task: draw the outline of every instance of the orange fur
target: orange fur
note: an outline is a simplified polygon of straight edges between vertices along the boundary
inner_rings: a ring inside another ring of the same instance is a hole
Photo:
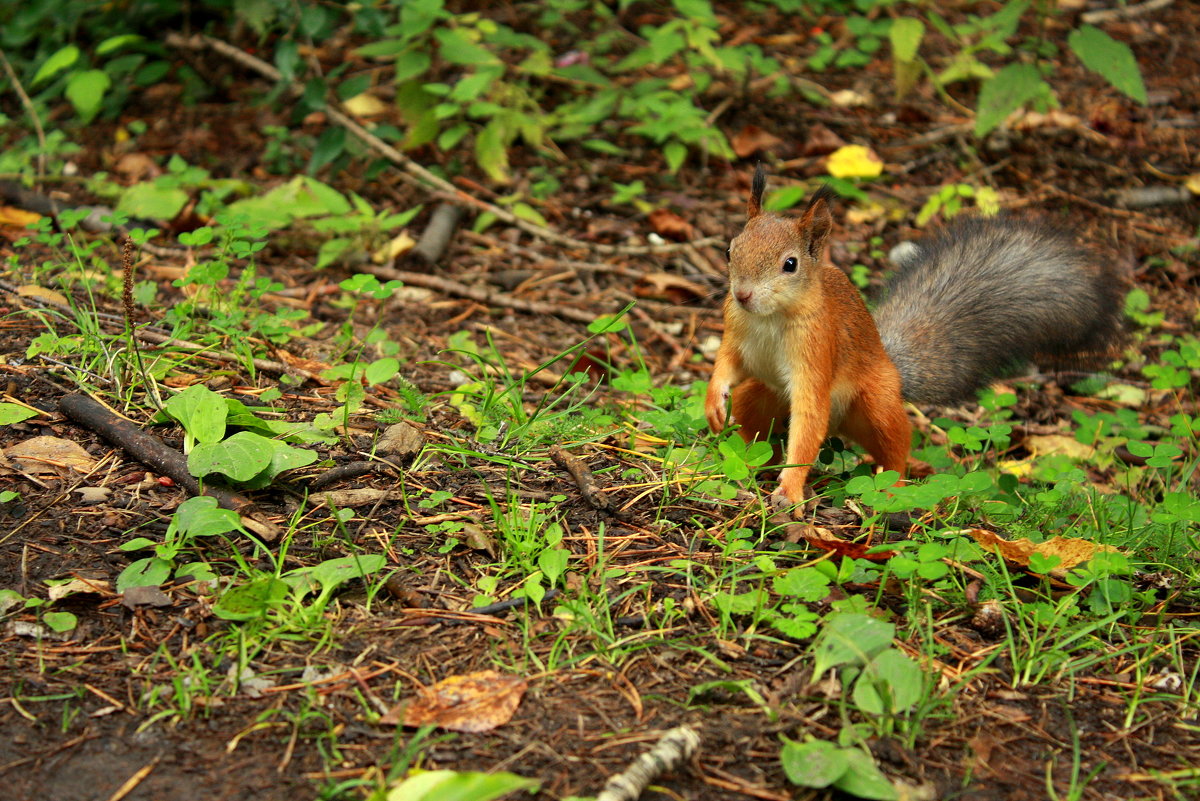
[[[818,195],[798,221],[761,211],[762,180],[756,179],[745,230],[731,243],[730,292],[724,306],[725,330],[706,397],[706,417],[714,432],[725,428],[727,404],[747,443],[787,428],[785,463],[778,491],[793,503],[803,502],[808,473],[826,436],[838,433],[861,444],[883,468],[904,474],[910,445],[910,424],[903,407],[900,376],[884,349],[875,325],[858,292],[839,269],[819,263],[833,222],[824,195]]]

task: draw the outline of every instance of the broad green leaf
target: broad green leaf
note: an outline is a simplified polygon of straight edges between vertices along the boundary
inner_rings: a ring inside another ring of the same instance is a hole
[[[357,243],[351,239],[332,239],[325,242],[319,247],[315,267],[319,270],[336,262],[348,251],[352,251]]]
[[[844,749],[831,742],[820,740],[813,740],[801,743],[786,739],[779,756],[786,775],[792,783],[803,787],[818,788],[828,787],[844,775],[849,763]]]
[[[108,74],[101,70],[86,70],[73,75],[68,79],[64,94],[73,105],[81,121],[86,124],[91,121],[99,110],[105,94],[112,84]]]
[[[171,563],[158,557],[148,557],[133,562],[122,571],[117,580],[116,591],[120,594],[130,587],[149,586],[158,586],[164,582],[170,577],[171,569]]]
[[[213,613],[224,620],[246,620],[261,617],[285,600],[289,592],[289,587],[285,582],[272,576],[262,576],[245,584],[238,585],[224,592],[213,607]]]
[[[915,60],[925,30],[924,23],[917,17],[900,17],[893,20],[889,30],[889,38],[892,46],[895,59],[899,62],[911,62]]]
[[[438,40],[440,55],[447,61],[453,64],[467,65],[496,64],[500,63],[496,55],[485,48],[473,42],[459,29],[440,28],[434,31],[434,37]]]
[[[308,574],[321,585],[322,589],[328,591],[347,581],[366,576],[383,568],[386,563],[386,557],[378,554],[362,554],[362,555],[343,557],[327,560],[307,570]]]
[[[196,496],[182,502],[176,510],[172,520],[171,528],[190,537],[205,536],[214,536],[241,529],[240,517],[232,510],[219,507],[217,499],[210,496]]]
[[[5,402],[0,404],[0,425],[7,425],[29,419],[38,415],[37,411],[28,408],[19,404]]]
[[[549,227],[547,220],[535,209],[527,203],[523,202],[518,202],[513,204],[511,210],[515,216],[543,227]]]
[[[504,125],[500,118],[494,118],[477,134],[475,150],[476,161],[494,182],[502,184],[508,183],[509,179],[507,172],[509,166],[504,129]]]
[[[123,34],[110,37],[98,44],[95,49],[96,55],[105,55],[121,48],[126,45],[141,41],[144,37],[134,34]]]
[[[189,435],[200,443],[216,443],[225,437],[228,408],[224,398],[201,384],[194,384],[168,400],[164,406],[164,411],[183,426]]]
[[[158,544],[157,541],[144,537],[136,537],[122,544],[117,548],[122,551],[129,551],[142,550],[148,548],[152,548]]]
[[[189,196],[184,190],[174,187],[162,187],[153,182],[143,182],[128,187],[121,194],[116,209],[132,217],[150,220],[161,220],[168,221],[174,219],[188,202]]]
[[[850,613],[837,613],[827,617],[814,645],[814,680],[830,668],[846,664],[864,665],[878,653],[890,645],[895,630],[895,626],[864,614]]]
[[[386,357],[377,360],[368,365],[365,371],[364,376],[368,384],[373,386],[389,380],[395,376],[399,371],[399,361],[393,357]]]
[[[555,584],[566,569],[569,553],[564,549],[558,548],[544,550],[538,557],[538,566],[545,575],[551,585]]]
[[[63,70],[73,66],[81,55],[78,47],[74,45],[67,45],[54,53],[40,66],[32,81],[32,86],[36,86],[52,77]]]
[[[43,614],[41,619],[44,624],[53,631],[62,633],[73,630],[77,624],[77,617],[73,613],[61,611],[51,611]]]
[[[925,677],[919,665],[903,652],[893,648],[888,648],[874,658],[864,669],[856,681],[852,699],[860,709],[872,715],[897,714],[912,708],[920,699],[924,689]]]
[[[1069,45],[1086,67],[1098,73],[1117,89],[1144,106],[1148,101],[1146,90],[1137,61],[1128,45],[1112,38],[1102,30],[1090,25],[1084,25],[1071,33],[1068,40]]]
[[[897,790],[886,778],[869,755],[856,748],[848,748],[844,750],[848,768],[839,779],[834,782],[834,787],[859,798],[875,801],[892,801],[900,797]]]
[[[240,432],[221,442],[208,442],[197,445],[188,456],[189,471],[193,476],[202,477],[217,473],[223,474],[232,480],[240,482],[250,481],[269,467],[275,452],[273,441],[252,432]]]
[[[418,773],[404,780],[389,790],[386,801],[494,801],[517,791],[537,792],[540,786],[538,781],[503,772],[487,773],[440,770]]]
[[[976,136],[983,137],[1001,123],[1012,113],[1049,89],[1034,65],[1017,63],[1008,65],[985,82],[980,91],[975,131]]]

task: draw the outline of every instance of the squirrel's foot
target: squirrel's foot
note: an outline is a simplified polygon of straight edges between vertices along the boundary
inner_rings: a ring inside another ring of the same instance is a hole
[[[809,487],[805,486],[802,492],[802,497],[799,501],[795,501],[788,497],[781,486],[774,491],[769,497],[767,505],[769,511],[775,514],[786,513],[794,520],[801,520],[816,509],[817,503],[817,498]]]

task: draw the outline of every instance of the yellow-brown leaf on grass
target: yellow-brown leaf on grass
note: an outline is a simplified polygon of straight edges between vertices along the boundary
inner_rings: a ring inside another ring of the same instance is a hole
[[[358,117],[373,117],[380,116],[388,112],[391,107],[375,95],[368,93],[362,93],[343,101],[344,108],[352,114]]]
[[[828,157],[826,168],[831,175],[838,178],[875,177],[879,176],[883,170],[883,162],[880,157],[867,147],[859,145],[848,145],[838,149]]]
[[[1023,568],[1028,568],[1031,556],[1035,554],[1045,557],[1057,556],[1061,561],[1049,571],[1051,575],[1062,579],[1071,568],[1088,561],[1099,552],[1118,552],[1116,548],[1079,538],[1071,538],[1056,536],[1039,543],[1026,539],[1007,540],[993,532],[981,529],[971,529],[966,532],[984,549],[996,552],[1007,561]]]
[[[1200,173],[1194,173],[1185,180],[1185,187],[1194,194],[1200,195]]]
[[[655,233],[667,239],[675,241],[686,241],[697,237],[695,229],[689,222],[670,210],[660,208],[651,212],[648,217],[648,221]]]
[[[58,306],[67,307],[70,305],[68,300],[62,293],[36,285],[23,285],[17,288],[17,294],[22,297],[28,298]]]
[[[747,125],[731,138],[730,144],[736,155],[741,158],[746,158],[762,150],[766,150],[783,144],[783,140],[767,131],[755,125]]]
[[[1072,436],[1057,434],[1028,436],[1024,441],[1026,448],[1036,456],[1060,454],[1076,460],[1084,460],[1094,456],[1094,447],[1081,443]]]
[[[380,721],[386,724],[402,723],[410,727],[433,725],[449,730],[472,733],[489,731],[508,722],[517,709],[528,685],[523,678],[492,671],[483,671],[469,674],[451,676],[421,690],[417,697],[390,710]]]
[[[8,226],[22,229],[35,223],[41,219],[41,215],[18,208],[9,206],[0,206],[0,226]]]
[[[10,446],[3,453],[21,470],[28,473],[40,475],[57,475],[64,467],[81,472],[89,471],[95,464],[95,459],[76,442],[52,436],[36,436]]]

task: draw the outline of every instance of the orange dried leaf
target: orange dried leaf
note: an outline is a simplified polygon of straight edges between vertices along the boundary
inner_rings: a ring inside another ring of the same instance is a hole
[[[692,225],[680,216],[666,209],[657,209],[649,214],[648,220],[653,230],[662,237],[676,241],[686,241],[696,238],[696,232]]]
[[[522,678],[491,671],[483,671],[474,673],[449,677],[423,690],[416,698],[390,711],[382,720],[386,723],[396,723],[402,717],[403,725],[413,727],[432,725],[449,730],[473,733],[488,731],[507,723],[515,712],[527,687],[527,682]]]
[[[759,152],[783,144],[783,140],[776,136],[754,125],[747,125],[736,134],[735,134],[730,143],[736,155],[743,159]]]
[[[1007,540],[993,532],[981,529],[972,529],[967,532],[984,549],[994,551],[1007,561],[1028,569],[1030,557],[1035,553],[1045,557],[1057,556],[1060,560],[1059,564],[1050,571],[1051,575],[1061,578],[1072,568],[1087,561],[1100,552],[1117,552],[1116,548],[1079,538],[1055,537],[1039,543],[1026,539]]]
[[[0,206],[0,226],[9,226],[21,229],[34,224],[41,219],[41,215],[18,208],[9,206]]]

